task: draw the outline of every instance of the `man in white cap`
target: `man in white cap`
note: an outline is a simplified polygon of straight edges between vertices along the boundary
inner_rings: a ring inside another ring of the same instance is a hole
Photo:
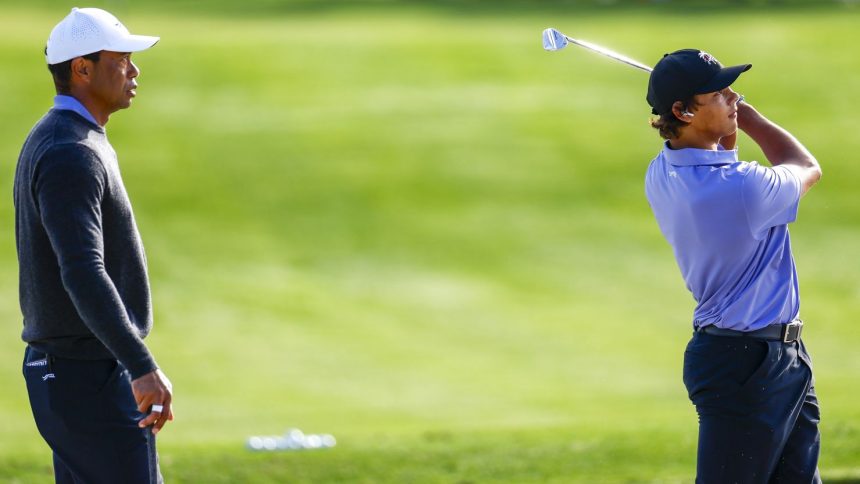
[[[46,48],[47,63],[57,89],[53,107],[32,129],[20,153],[15,178],[14,194],[21,305],[23,320],[22,338],[27,344],[23,368],[33,414],[39,431],[53,451],[55,478],[58,483],[91,483],[96,482],[161,483],[154,436],[172,418],[172,386],[142,341],[152,328],[152,310],[145,255],[114,152],[103,128],[114,111],[129,107],[136,92],[139,69],[131,60],[131,53],[147,49],[160,39],[132,34],[110,13],[96,8],[76,8],[52,30]]]

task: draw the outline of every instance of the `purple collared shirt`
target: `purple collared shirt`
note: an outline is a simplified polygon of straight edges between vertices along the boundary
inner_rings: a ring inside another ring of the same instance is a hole
[[[101,126],[86,108],[86,107],[75,98],[71,96],[63,95],[56,95],[54,98],[54,109],[61,110],[69,110],[77,113],[92,123],[98,126]]]
[[[799,316],[799,289],[787,225],[796,219],[801,191],[801,180],[785,167],[764,167],[755,162],[738,161],[737,150],[670,149],[667,143],[648,168],[645,183],[646,195],[661,231],[671,246],[683,277],[697,304],[693,318],[694,328],[709,325],[743,331],[752,331],[774,323],[785,323]]]

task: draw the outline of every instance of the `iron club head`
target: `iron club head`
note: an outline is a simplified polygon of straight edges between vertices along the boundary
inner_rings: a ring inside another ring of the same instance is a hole
[[[568,46],[568,40],[566,36],[554,28],[548,28],[543,31],[542,37],[543,41],[543,48],[548,51],[556,51]]]

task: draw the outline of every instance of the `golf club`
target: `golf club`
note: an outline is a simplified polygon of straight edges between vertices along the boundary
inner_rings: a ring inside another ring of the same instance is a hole
[[[593,51],[633,67],[650,73],[652,68],[631,59],[618,53],[586,41],[579,40],[569,37],[553,28],[548,28],[543,31],[542,37],[543,39],[543,48],[548,51],[555,51],[560,50],[567,46],[569,43],[577,45]]]
[[[553,28],[547,28],[542,32],[543,48],[548,51],[557,51],[562,49],[569,44],[574,44],[601,54],[630,66],[650,73],[653,69],[632,59],[605,48],[589,42],[572,38]],[[741,94],[735,104],[738,104],[744,101],[744,96]],[[692,112],[687,114],[693,116]]]

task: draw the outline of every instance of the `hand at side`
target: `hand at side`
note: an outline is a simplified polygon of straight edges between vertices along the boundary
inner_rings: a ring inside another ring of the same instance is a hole
[[[132,381],[132,390],[140,412],[148,415],[138,423],[141,428],[152,426],[152,433],[157,434],[169,419],[171,422],[174,418],[172,406],[172,384],[166,376],[159,368]],[[152,409],[153,404],[162,406],[161,412],[156,409]]]

